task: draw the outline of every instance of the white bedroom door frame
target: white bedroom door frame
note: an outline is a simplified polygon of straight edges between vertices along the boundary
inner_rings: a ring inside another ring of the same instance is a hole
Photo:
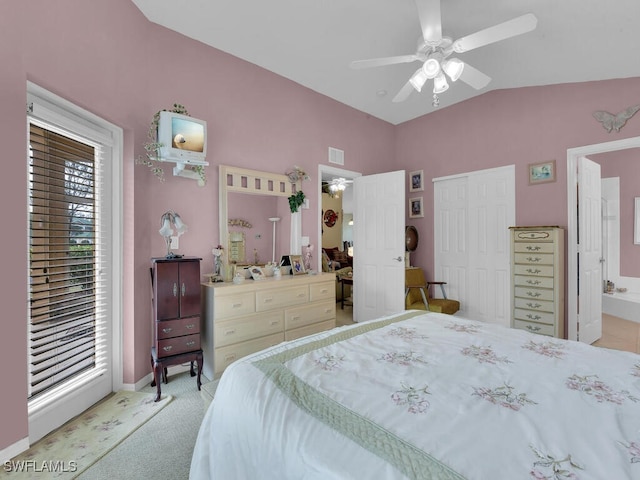
[[[625,139],[573,148],[567,150],[567,210],[568,214],[567,229],[567,318],[567,335],[568,339],[588,342],[589,337],[579,335],[580,311],[585,313],[584,306],[579,311],[578,300],[578,284],[585,296],[597,296],[601,298],[602,290],[602,284],[597,288],[591,287],[592,291],[587,292],[584,283],[580,281],[578,256],[579,252],[578,233],[578,218],[579,214],[576,193],[579,185],[578,170],[579,158],[602,153],[640,147],[640,137],[631,137]],[[602,316],[601,310],[597,312],[587,312],[587,316],[592,318],[597,315]]]
[[[434,280],[447,282],[447,296],[461,301],[461,313],[475,319],[510,326],[511,318],[511,301],[509,293],[510,265],[509,227],[515,225],[515,165],[500,167],[434,179]]]
[[[404,310],[405,236],[405,170],[359,177],[354,180],[354,253],[353,320],[357,322],[365,321]]]

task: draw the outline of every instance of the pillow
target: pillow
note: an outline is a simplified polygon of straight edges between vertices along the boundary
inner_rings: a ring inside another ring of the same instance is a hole
[[[348,256],[346,252],[337,251],[334,253],[333,260],[334,260],[342,265],[348,265]]]

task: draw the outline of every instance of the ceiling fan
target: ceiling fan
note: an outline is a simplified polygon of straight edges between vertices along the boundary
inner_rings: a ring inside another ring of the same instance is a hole
[[[353,180],[348,180],[342,177],[338,177],[331,180],[326,183],[330,194],[336,194],[340,192],[345,190],[349,184],[353,183]]]
[[[434,80],[433,97],[433,106],[437,107],[439,103],[438,95],[449,88],[447,77],[454,82],[459,79],[478,90],[483,89],[492,79],[470,65],[450,56],[455,53],[462,53],[534,30],[537,24],[537,18],[531,13],[526,14],[455,40],[442,35],[440,0],[415,0],[423,36],[418,41],[417,51],[413,54],[353,61],[350,66],[355,69],[375,67],[419,61],[423,64],[410,78],[393,99],[393,102],[403,102],[414,90],[421,92],[424,85],[430,79]]]

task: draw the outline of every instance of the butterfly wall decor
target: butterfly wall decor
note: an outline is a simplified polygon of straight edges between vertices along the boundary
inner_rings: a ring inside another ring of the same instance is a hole
[[[599,122],[600,122],[607,132],[611,133],[612,129],[619,133],[620,130],[633,115],[640,109],[640,105],[634,105],[636,106],[631,106],[615,115],[605,111],[597,111],[593,113],[594,118]]]

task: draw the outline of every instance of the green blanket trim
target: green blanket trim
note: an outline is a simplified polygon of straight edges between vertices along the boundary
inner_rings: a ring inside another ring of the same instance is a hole
[[[361,326],[341,331],[318,340],[304,344],[253,362],[275,385],[303,410],[386,461],[411,479],[437,478],[445,480],[452,479],[459,480],[464,478],[425,452],[390,432],[374,422],[352,411],[310,386],[292,373],[284,364],[288,361],[315,350],[391,324],[409,319],[425,313],[412,311],[383,321],[365,323]]]

